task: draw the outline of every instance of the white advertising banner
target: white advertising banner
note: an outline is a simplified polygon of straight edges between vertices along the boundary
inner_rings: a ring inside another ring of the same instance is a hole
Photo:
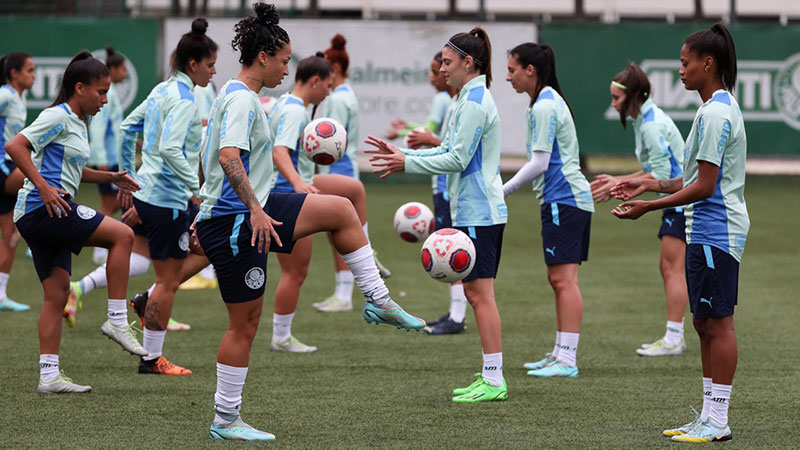
[[[362,140],[369,134],[383,136],[394,119],[399,117],[415,123],[424,123],[434,93],[427,76],[432,58],[452,35],[470,30],[476,24],[467,22],[365,21],[355,20],[288,20],[281,20],[281,25],[290,35],[293,56],[289,75],[279,87],[270,91],[265,90],[262,94],[277,96],[292,88],[294,79],[294,69],[299,60],[329,47],[331,38],[338,32],[347,38],[346,48],[350,57],[350,82],[360,102],[360,127]],[[507,51],[522,42],[535,41],[537,37],[537,27],[531,23],[492,23],[484,25],[490,37],[493,51],[492,66],[493,81],[491,91],[497,105],[502,125],[502,153],[507,154],[525,154],[525,110],[529,102],[529,96],[516,94],[506,81]],[[242,66],[238,61],[238,52],[233,51],[230,44],[234,36],[233,28],[238,19],[210,19],[208,34],[220,47],[216,68],[218,72],[212,80],[217,87],[236,75]],[[190,30],[191,19],[167,19],[163,35],[163,67],[166,75],[169,70],[169,58],[182,34]]]

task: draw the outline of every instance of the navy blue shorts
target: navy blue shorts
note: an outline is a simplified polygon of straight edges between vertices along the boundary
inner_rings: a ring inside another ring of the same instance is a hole
[[[219,287],[224,303],[238,303],[256,300],[264,295],[266,281],[267,253],[258,253],[255,247],[251,246],[252,231],[249,213],[220,216],[197,223],[196,229],[199,242],[209,260],[213,264],[218,280]],[[274,228],[284,246],[280,247],[271,239],[269,252],[291,253],[295,243],[292,239],[297,218],[304,202],[307,194],[289,193],[270,193],[264,210],[269,216],[283,224]]]
[[[181,210],[156,206],[141,201],[134,197],[134,205],[141,220],[141,225],[147,238],[151,260],[164,260],[169,258],[182,259],[186,258],[189,245],[189,228],[190,224],[187,210]]]
[[[663,210],[662,215],[662,223],[658,235],[659,240],[665,235],[671,235],[685,242],[686,238],[685,231],[685,217],[682,210],[678,211],[674,208],[668,208]]]
[[[5,188],[6,179],[16,168],[16,164],[12,161],[5,160],[7,161],[0,161],[0,215],[6,214],[14,210],[17,198],[17,194],[10,195],[6,193]]]
[[[449,200],[446,200],[443,193],[438,193],[433,196],[435,223],[435,231],[444,228],[452,228],[452,224],[450,206]]]
[[[738,282],[739,264],[737,260],[727,253],[715,247],[702,244],[688,244],[686,251],[686,277],[689,297],[690,309],[696,319],[717,318],[733,315],[738,296]]]
[[[70,253],[79,254],[86,242],[99,226],[105,216],[89,207],[72,202],[68,196],[64,196],[72,209],[62,218],[48,216],[47,209],[43,206],[27,213],[16,222],[17,227],[31,250],[36,271],[41,282],[51,275],[53,267],[57,266],[62,268],[71,274],[71,257]]]
[[[553,203],[548,203],[541,206],[542,231],[541,229],[544,256],[546,265],[569,264],[580,264],[588,259],[592,213],[568,205]]]
[[[100,195],[111,195],[111,194],[115,195],[118,193],[119,189],[115,184],[111,183],[101,183],[97,184]],[[119,171],[119,165],[114,165],[116,166],[111,166],[106,170],[111,172],[115,172]],[[100,170],[95,167],[93,168],[96,170]]]
[[[502,247],[503,235],[505,224],[497,224],[499,225],[468,227],[453,227],[467,234],[472,240],[476,250],[476,260],[473,269],[462,281],[466,282],[474,279],[485,278],[496,278],[500,262]]]

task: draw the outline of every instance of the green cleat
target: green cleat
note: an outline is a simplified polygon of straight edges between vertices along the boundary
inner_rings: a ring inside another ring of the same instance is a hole
[[[534,362],[525,363],[523,367],[527,370],[536,370],[541,369],[555,362],[557,360],[552,355],[552,353],[547,352],[544,359]]]
[[[324,300],[325,301],[314,303],[312,306],[316,309],[321,312],[344,312],[353,310],[352,302],[348,302],[334,295],[332,295]]]
[[[472,403],[498,401],[506,401],[508,397],[507,386],[504,378],[501,386],[496,386],[492,385],[484,379],[480,378],[479,383],[467,393],[452,398],[452,402],[463,403]]]
[[[685,434],[692,430],[696,426],[701,423],[702,423],[700,414],[691,406],[691,411],[694,413],[695,417],[691,422],[677,428],[664,430],[662,433],[665,436],[676,436]]]
[[[409,331],[413,329],[418,331],[426,326],[425,321],[407,313],[397,304],[393,300],[389,300],[384,306],[378,306],[370,301],[366,302],[362,311],[362,315],[367,323],[376,323],[376,325],[381,323],[395,326],[399,329],[404,328]]]
[[[270,441],[275,439],[275,436],[266,432],[258,430],[243,422],[241,418],[237,416],[236,420],[225,425],[219,425],[212,423],[209,434],[210,438],[216,440],[232,440],[255,441]]]
[[[293,336],[290,336],[287,340],[281,343],[277,343],[273,340],[270,345],[270,350],[273,351],[295,353],[311,353],[317,351],[317,347],[304,344]]]
[[[729,427],[720,428],[711,423],[710,419],[700,423],[684,434],[673,436],[670,440],[677,442],[703,443],[710,442],[720,442],[732,440],[732,433]]]
[[[568,366],[564,363],[560,361],[556,361],[540,369],[527,371],[527,375],[535,377],[546,378],[555,378],[559,377],[568,378],[577,378],[579,375],[578,366]]]
[[[669,345],[663,338],[651,344],[646,344],[636,350],[636,353],[641,356],[669,356],[682,354],[686,349],[685,341],[681,339],[680,343],[674,346]]]
[[[17,302],[8,298],[0,299],[0,311],[21,312],[30,310],[30,306]]]
[[[91,386],[84,386],[73,383],[72,379],[65,376],[63,370],[62,370],[57,378],[50,382],[46,383],[40,380],[38,385],[37,392],[41,394],[52,394],[75,393],[86,393],[91,392],[92,388]]]
[[[472,384],[464,388],[458,388],[453,390],[453,396],[460,396],[468,393],[478,386],[483,382],[481,373],[479,372],[474,374],[474,376],[476,379]]]

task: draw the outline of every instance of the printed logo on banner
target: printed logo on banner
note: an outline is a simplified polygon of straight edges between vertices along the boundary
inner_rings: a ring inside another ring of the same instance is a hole
[[[800,52],[782,61],[754,60],[738,60],[738,80],[735,94],[742,110],[745,121],[766,122],[782,122],[795,129],[800,130]],[[673,59],[644,59],[638,64],[646,72],[651,83],[653,101],[675,120],[692,121],[698,108],[702,102],[696,92],[685,90],[678,74],[680,62]],[[619,114],[610,106],[604,113],[605,120],[619,121]]]
[[[61,78],[72,56],[62,57],[47,57],[34,55],[35,71],[35,78],[34,83],[27,95],[27,103],[29,108],[46,108],[55,100],[61,83]],[[120,51],[121,55],[125,56],[128,76],[124,81],[116,86],[122,109],[127,109],[133,102],[137,94],[139,78],[136,68],[131,60]],[[105,63],[106,55],[105,49],[92,50],[92,55]]]

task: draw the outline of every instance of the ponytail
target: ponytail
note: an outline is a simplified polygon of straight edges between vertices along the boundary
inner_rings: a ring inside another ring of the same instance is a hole
[[[715,61],[717,72],[725,89],[730,92],[735,91],[737,76],[737,60],[734,42],[728,29],[721,22],[717,22],[709,29],[696,32],[692,34],[686,39],[684,44],[691,51],[700,56],[711,56]]]
[[[625,130],[627,123],[627,117],[639,112],[642,104],[646,101],[650,94],[651,86],[648,78],[645,72],[635,63],[631,62],[627,68],[616,75],[612,80],[625,91],[625,100],[623,101],[621,110],[619,113],[623,128]]]
[[[340,67],[343,74],[347,74],[349,65],[349,55],[345,49],[346,41],[345,37],[340,34],[336,34],[331,40],[331,47],[324,51],[324,57],[333,64],[338,64]]]
[[[100,79],[109,77],[109,71],[105,64],[93,57],[91,53],[87,50],[83,50],[74,56],[66,68],[62,77],[61,84],[58,94],[54,102],[50,106],[55,106],[69,101],[75,93],[75,87],[77,83],[90,84]]]
[[[125,58],[120,54],[116,52],[112,46],[108,46],[105,48],[106,54],[106,64],[107,68],[112,69],[110,68],[118,67],[125,63]]]
[[[488,35],[482,27],[475,27],[467,33],[459,33],[451,37],[446,45],[456,51],[460,55],[462,59],[468,56],[472,57],[475,67],[479,69],[479,73],[486,76],[486,87],[489,88],[492,80],[491,61],[492,54],[491,47],[491,43]]]
[[[30,54],[23,52],[12,52],[7,55],[0,58],[0,86],[11,82],[11,71],[14,70],[21,71],[27,60],[31,58]]]
[[[536,71],[538,83],[535,89],[534,95],[531,100],[531,106],[538,97],[542,89],[549,86],[555,90],[562,98],[567,105],[574,120],[574,114],[572,109],[561,89],[556,74],[556,66],[554,52],[550,45],[532,43],[530,42],[521,44],[509,51],[509,54],[514,57],[523,68],[532,65]]]
[[[185,73],[189,65],[189,61],[193,60],[199,63],[202,59],[210,57],[212,52],[216,52],[218,48],[217,44],[211,39],[206,34],[208,23],[205,18],[195,18],[191,25],[191,31],[183,35],[178,44],[174,54],[174,68]]]

